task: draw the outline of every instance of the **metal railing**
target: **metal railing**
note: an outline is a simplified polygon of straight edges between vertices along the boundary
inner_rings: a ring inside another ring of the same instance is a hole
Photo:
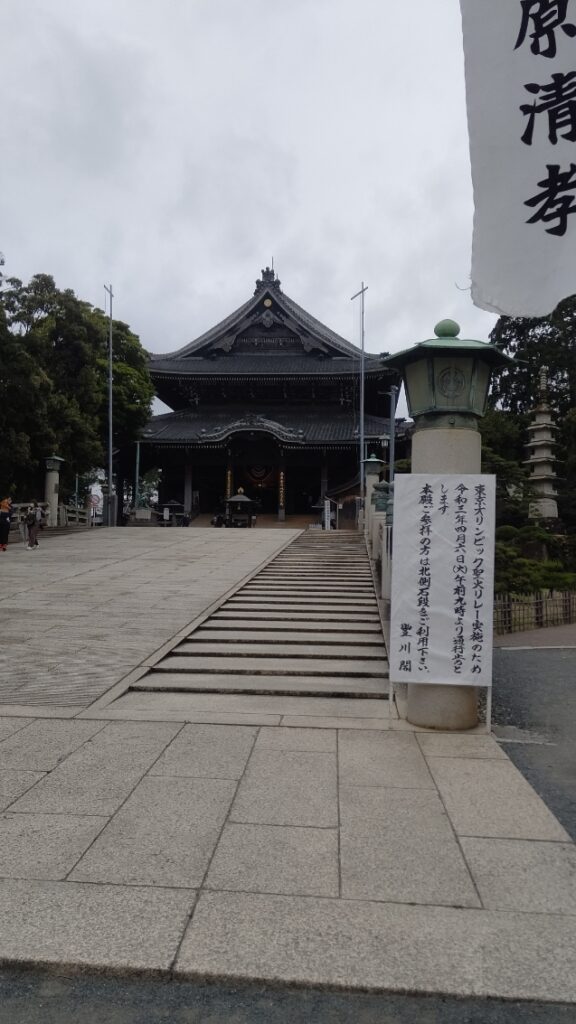
[[[533,594],[496,594],[494,602],[494,633],[498,635],[559,625],[576,624],[576,591],[543,591]]]

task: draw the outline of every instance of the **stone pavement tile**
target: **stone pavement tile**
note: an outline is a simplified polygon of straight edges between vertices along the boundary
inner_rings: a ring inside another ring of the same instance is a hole
[[[282,727],[297,727],[311,729],[336,729],[387,730],[391,727],[388,717],[380,718],[356,718],[321,716],[307,716],[289,715],[282,718],[281,723]]]
[[[49,721],[36,721],[0,743],[0,768],[22,768],[30,770],[49,771],[104,727],[102,722],[84,722],[51,720]]]
[[[341,730],[339,737],[339,767],[341,784],[348,786],[375,786],[426,789],[434,789],[434,783],[414,736],[407,733]]]
[[[556,842],[469,838],[463,837],[461,843],[465,856],[480,893],[483,904],[487,909],[520,911],[530,913],[576,914],[576,845]]]
[[[208,888],[257,892],[337,897],[339,893],[338,862],[338,837],[337,830],[279,826],[227,824],[218,845],[205,883]]]
[[[257,750],[268,748],[271,749],[330,752],[336,752],[336,732],[323,729],[279,728],[262,728],[259,733],[255,748]]]
[[[212,694],[183,692],[151,692],[132,690],[109,707],[121,707],[129,712],[125,717],[130,717],[130,708],[141,709],[148,707],[185,710],[190,713],[205,713],[255,715],[323,716],[352,718],[383,717],[388,715],[388,701],[376,699],[310,697],[290,696],[270,696],[242,694]]]
[[[253,753],[233,804],[230,817],[234,822],[335,828],[338,823],[336,758],[334,754],[263,749]]]
[[[0,720],[0,743],[13,734],[26,727],[30,723],[24,719],[18,719],[2,717]]]
[[[166,776],[182,776],[231,779],[239,779],[243,773],[257,733],[256,727],[209,725],[187,725],[161,756],[151,770],[151,775]]]
[[[487,911],[336,900],[289,896],[215,892],[202,894],[176,960],[176,976],[196,975],[229,979],[251,979],[408,993],[436,993],[551,1001],[576,1001],[576,920],[566,917],[539,915],[536,925],[532,915],[495,913]]]
[[[570,842],[570,837],[516,768],[510,761],[452,758],[430,758],[428,763],[457,835],[465,836],[543,840]]]
[[[106,723],[105,728],[68,758],[68,764],[81,768],[105,768],[110,767],[116,769],[127,768],[146,769],[152,765],[166,747],[179,732],[180,726],[163,722],[147,723],[126,721]]]
[[[447,757],[482,758],[507,760],[507,756],[495,739],[486,735],[460,735],[419,733],[417,741],[426,757]]]
[[[437,792],[399,789],[340,787],[341,828],[341,862],[342,894],[343,898],[455,906],[477,907],[481,905],[469,872]]]
[[[0,769],[0,811],[4,810],[19,797],[34,786],[36,782],[43,778],[45,773],[22,770],[4,770]]]
[[[124,801],[145,773],[145,768],[128,768],[81,766],[65,763],[41,780],[9,809],[12,811],[26,813],[42,813],[111,816]]]
[[[9,881],[0,881],[0,961],[35,964],[130,970],[167,971],[173,959],[194,900],[192,892],[132,887],[83,885],[65,882]]]
[[[0,876],[12,878],[47,879],[57,880],[65,877],[108,821],[106,817],[39,814],[22,814],[6,813],[0,817]]]
[[[200,885],[217,842],[236,789],[236,783],[228,780],[147,777],[139,785],[126,803],[72,872],[71,880],[195,888]]]
[[[96,713],[87,711],[81,716],[85,718],[96,717],[100,719],[104,717],[111,720],[123,720],[127,718],[140,721],[177,721],[182,723],[254,726],[272,726],[280,724],[281,716],[233,713],[227,714],[207,712],[189,712],[185,709],[179,709],[177,705],[165,705],[162,699],[148,710],[137,708],[130,708],[129,713],[117,709],[123,706],[120,700],[110,705],[111,711],[106,708],[100,708]]]

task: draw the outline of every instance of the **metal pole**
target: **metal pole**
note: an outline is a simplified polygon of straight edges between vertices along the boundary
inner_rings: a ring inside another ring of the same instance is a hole
[[[390,428],[389,451],[389,484],[392,485],[394,481],[395,447],[395,424],[396,404],[399,387],[392,385],[389,393],[391,401],[390,406]]]
[[[140,442],[139,439],[136,443],[136,462],[135,475],[134,498],[134,509],[138,508],[139,494],[139,486],[140,464]]]
[[[113,293],[112,284],[103,287],[109,296],[109,362],[108,385],[108,500],[107,527],[115,526],[115,518],[113,514],[113,447],[113,349]]]
[[[351,297],[352,301],[359,296],[361,297],[361,349],[360,372],[360,401],[359,446],[360,492],[360,508],[364,512],[365,494],[365,468],[364,464],[365,452],[365,415],[364,411],[365,407],[365,303],[364,296],[368,288],[362,280],[360,290]]]

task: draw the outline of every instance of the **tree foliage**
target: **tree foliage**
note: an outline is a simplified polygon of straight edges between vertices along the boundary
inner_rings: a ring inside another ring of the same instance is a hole
[[[491,390],[492,403],[514,413],[525,413],[532,409],[536,403],[539,391],[539,375],[543,366],[547,368],[548,389],[550,404],[562,417],[571,409],[576,408],[576,296],[571,296],[560,303],[549,317],[539,318],[522,318],[500,317],[491,334],[492,342],[508,354],[515,357],[515,364],[502,370],[494,379]]]
[[[519,529],[509,526],[502,526],[496,532],[495,573],[495,589],[497,593],[534,593],[546,590],[576,590],[576,573],[570,570],[570,561],[566,551],[569,541],[565,538],[553,537],[546,531],[534,526],[529,526]]]
[[[501,410],[489,409],[479,423],[482,439],[482,472],[496,475],[496,517],[497,525],[508,525],[521,526],[527,522],[531,494],[526,473],[522,463],[524,456],[524,434],[529,417],[516,415]]]
[[[0,488],[26,500],[42,492],[45,457],[54,451],[64,459],[62,478],[64,490],[72,488],[75,474],[85,474],[104,463],[108,432],[108,354],[109,320],[102,311],[77,298],[72,290],[59,290],[51,276],[39,273],[27,285],[15,278],[5,279],[0,298],[0,431],[3,441],[0,447]],[[124,322],[113,321],[113,368],[114,446],[119,448],[136,438],[149,417],[153,391],[147,367],[147,355],[136,336]]]
[[[576,531],[576,296],[571,296],[561,302],[548,318],[520,318],[500,317],[491,335],[492,342],[515,358],[515,363],[495,376],[491,391],[491,404],[507,413],[511,421],[525,426],[527,420],[522,418],[537,405],[539,396],[539,379],[542,368],[546,367],[547,399],[555,416],[558,429],[557,438],[558,505],[560,518],[571,533]]]

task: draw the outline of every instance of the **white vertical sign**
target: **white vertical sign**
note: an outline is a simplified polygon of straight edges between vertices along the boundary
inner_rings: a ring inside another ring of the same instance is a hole
[[[472,299],[478,307],[513,316],[546,316],[559,302],[576,291],[575,265],[576,252],[576,0],[461,0],[464,40],[468,118],[475,207],[472,264]]]
[[[391,607],[390,678],[393,683],[426,683],[491,687],[492,671],[495,500],[495,477],[484,475],[400,474],[395,478]]]

